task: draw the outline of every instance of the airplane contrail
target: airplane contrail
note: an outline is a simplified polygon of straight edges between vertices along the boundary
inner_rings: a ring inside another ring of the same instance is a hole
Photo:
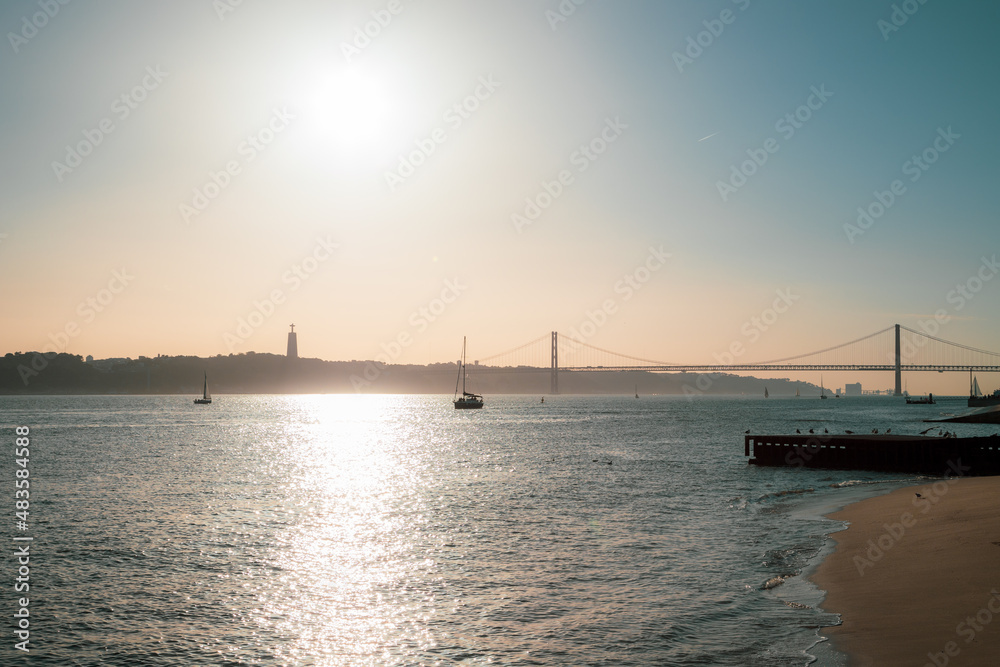
[[[697,141],[701,142],[715,136],[721,132],[722,131],[719,131],[702,138]]]

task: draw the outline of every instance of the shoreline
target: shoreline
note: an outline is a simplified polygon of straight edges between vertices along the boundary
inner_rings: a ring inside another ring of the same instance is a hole
[[[912,664],[942,667],[948,664],[992,664],[1000,647],[1000,477],[952,477],[900,488],[883,495],[858,501],[826,516],[849,524],[847,529],[830,534],[834,547],[807,578],[826,594],[820,608],[840,616],[841,624],[820,629],[836,651],[850,657],[852,665]]]

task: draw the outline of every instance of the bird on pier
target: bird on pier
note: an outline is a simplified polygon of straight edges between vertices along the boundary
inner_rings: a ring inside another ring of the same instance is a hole
[[[891,433],[891,428],[887,429],[886,429],[885,433],[887,434]]]
[[[750,429],[748,429],[743,433],[748,434],[751,432]]]
[[[921,498],[923,496],[919,493],[915,493],[915,495],[917,498]]]
[[[824,428],[824,434],[828,434],[829,432],[827,428]]]
[[[808,432],[811,434],[813,434],[814,433],[814,429],[810,428]]]
[[[796,429],[796,433],[799,434],[801,434],[801,431],[798,429]]]

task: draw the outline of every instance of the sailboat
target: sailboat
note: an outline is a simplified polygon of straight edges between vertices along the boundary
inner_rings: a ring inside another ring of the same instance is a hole
[[[767,398],[769,397],[769,394],[766,386],[765,385],[764,397]]]
[[[453,401],[455,409],[478,409],[484,406],[483,396],[466,391],[466,340],[463,336],[463,347],[462,358],[459,367],[459,375],[456,384],[455,397]],[[458,397],[458,382],[461,381],[462,387],[462,395]]]
[[[800,397],[800,392],[799,388],[796,388],[795,398],[796,397]]]
[[[638,399],[639,397],[639,395],[637,389],[637,384],[635,387],[635,398]]]
[[[208,388],[207,381],[207,371],[204,378],[203,394],[202,398],[198,398],[194,399],[194,404],[208,404],[212,403],[212,399]]]
[[[821,393],[820,398],[822,399],[826,399],[828,398],[826,394],[825,393],[825,389],[823,385],[822,375],[821,378]]]
[[[991,395],[983,395],[978,384],[978,379],[972,376],[972,372],[970,368],[971,387],[970,385],[970,396],[968,400],[968,407],[980,407],[991,406],[1000,404],[1000,389],[996,390]]]

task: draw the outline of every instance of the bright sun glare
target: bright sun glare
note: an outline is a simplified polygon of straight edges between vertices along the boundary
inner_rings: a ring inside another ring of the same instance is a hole
[[[354,153],[360,150],[378,153],[388,145],[391,132],[393,106],[388,89],[383,82],[356,69],[342,69],[335,72],[312,77],[302,83],[300,111],[303,125],[309,140],[320,148]]]

